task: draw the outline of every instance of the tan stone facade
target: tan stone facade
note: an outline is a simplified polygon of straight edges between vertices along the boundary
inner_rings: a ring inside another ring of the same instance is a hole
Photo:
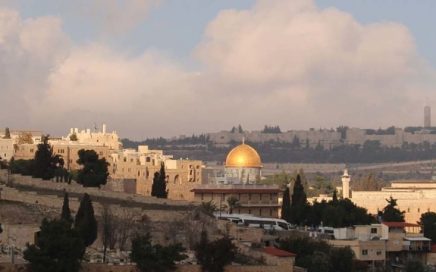
[[[258,185],[204,185],[193,189],[195,196],[195,201],[200,202],[213,202],[218,207],[227,205],[227,200],[231,197],[235,197],[239,203],[239,207],[236,207],[233,212],[241,214],[249,214],[262,217],[272,217],[274,218],[279,217],[279,198],[282,192],[278,187]]]
[[[342,177],[342,185],[341,189],[343,198],[348,198],[358,206],[368,209],[368,212],[375,215],[387,205],[387,200],[391,197],[397,200],[398,208],[404,212],[406,222],[415,223],[419,221],[422,214],[428,212],[436,212],[436,205],[434,205],[436,198],[436,181],[428,180],[403,180],[393,181],[389,187],[382,188],[381,191],[352,191],[353,183],[345,169],[344,175]],[[320,196],[307,199],[311,202],[317,201],[319,202],[324,200],[327,201],[331,200],[330,196],[319,195]]]
[[[161,163],[164,163],[167,183],[168,194],[168,198],[172,199],[187,200],[192,201],[195,195],[190,191],[196,186],[202,184],[201,171],[202,173],[202,162],[195,160],[175,160],[170,156],[165,156],[161,150],[149,150],[147,146],[139,146],[138,151],[134,150],[124,150],[112,154],[110,161],[110,174],[113,179],[136,179],[136,193],[147,196],[151,195],[151,189],[155,172],[159,172],[161,167]]]
[[[78,158],[78,151],[82,149],[87,150],[94,150],[98,154],[100,158],[105,158],[109,162],[110,155],[112,151],[108,146],[100,146],[84,144],[80,144],[73,141],[49,141],[53,149],[53,154],[61,156],[65,162],[65,168],[69,170],[76,170],[80,167],[77,163]],[[34,158],[37,150],[37,144],[22,144],[18,145],[14,157],[15,160],[29,160]]]

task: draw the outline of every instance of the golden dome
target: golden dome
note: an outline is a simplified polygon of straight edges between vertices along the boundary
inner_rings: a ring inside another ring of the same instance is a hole
[[[256,150],[247,144],[243,143],[243,144],[237,146],[230,151],[227,156],[225,166],[228,167],[235,167],[256,168],[261,168],[262,166],[260,157]]]

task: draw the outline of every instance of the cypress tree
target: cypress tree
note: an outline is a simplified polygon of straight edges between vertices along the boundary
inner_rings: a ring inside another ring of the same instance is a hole
[[[151,196],[158,197],[159,178],[159,174],[160,173],[156,172],[154,174],[152,186],[151,192]]]
[[[42,137],[42,143],[37,145],[37,150],[35,154],[34,161],[33,177],[40,178],[45,179],[43,180],[48,180],[54,177],[54,170],[56,167],[55,162],[56,164],[57,157],[53,155],[53,150],[49,143],[48,144],[49,136],[47,135]]]
[[[97,228],[98,228],[96,219],[94,213],[94,211],[90,197],[86,192],[81,201],[75,220],[74,227],[79,233],[83,240],[86,247],[91,245],[95,241],[97,237]]]
[[[61,219],[71,224],[73,221],[71,214],[71,212],[69,206],[69,200],[68,193],[66,192],[64,192],[64,199],[62,208]]]
[[[333,193],[332,199],[332,203],[335,204],[339,203],[338,202],[337,193],[336,188]]]
[[[290,222],[294,224],[300,225],[305,223],[305,218],[308,206],[307,201],[307,197],[302,184],[300,175],[297,175],[293,190],[291,206]]]
[[[286,188],[283,194],[282,206],[281,213],[281,218],[289,222],[291,219],[291,207],[290,192],[289,187],[286,187]]]
[[[161,168],[159,174],[158,190],[158,194],[157,197],[162,198],[167,198],[167,194],[168,194],[166,187],[166,177],[165,166],[163,162],[161,164]]]
[[[11,139],[10,130],[7,126],[5,129],[5,134],[3,138],[4,139]]]
[[[81,270],[81,260],[83,257],[86,248],[80,236],[77,231],[71,228],[71,225],[63,220],[56,219],[52,220],[48,220],[44,218],[40,227],[37,239],[35,239],[35,244],[31,245],[28,244],[26,249],[23,253],[23,258],[29,262],[29,271],[36,272],[57,272],[61,271],[66,272],[77,272]]]

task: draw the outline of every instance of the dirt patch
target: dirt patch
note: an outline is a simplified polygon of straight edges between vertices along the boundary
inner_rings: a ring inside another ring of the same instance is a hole
[[[44,217],[52,218],[56,216],[61,213],[54,210],[41,207],[37,205],[31,205],[13,201],[0,200],[0,222],[8,224],[35,224],[39,225],[41,221]]]

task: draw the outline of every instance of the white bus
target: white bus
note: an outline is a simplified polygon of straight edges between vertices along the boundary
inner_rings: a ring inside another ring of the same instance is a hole
[[[243,225],[249,227],[253,227],[262,228],[268,230],[288,230],[292,229],[292,225],[282,219],[272,218],[268,218],[256,217],[251,215],[245,214],[233,214],[215,213],[216,218],[230,221],[239,225]]]

